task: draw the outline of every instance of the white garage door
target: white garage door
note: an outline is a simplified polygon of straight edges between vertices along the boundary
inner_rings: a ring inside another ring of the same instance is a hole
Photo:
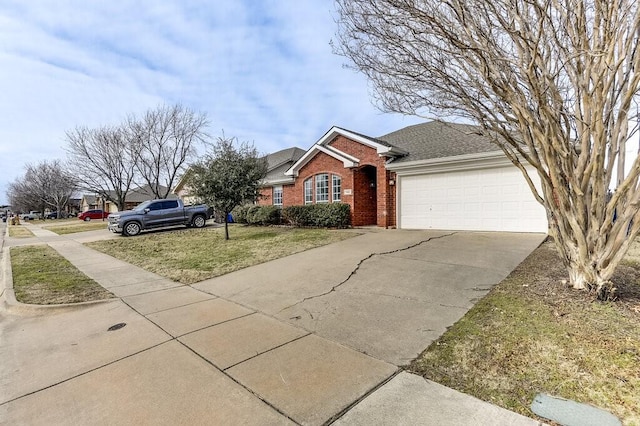
[[[434,229],[526,232],[544,232],[548,230],[545,210],[534,198],[520,171],[512,166],[497,168],[405,176],[398,176],[399,190],[399,227],[406,229]]]

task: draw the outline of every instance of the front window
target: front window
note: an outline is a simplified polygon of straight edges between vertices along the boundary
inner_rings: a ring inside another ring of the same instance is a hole
[[[340,176],[334,175],[332,175],[332,201],[335,202],[340,202],[341,200],[341,180]]]
[[[320,203],[329,202],[329,183],[328,174],[317,174],[316,177],[316,202]]]
[[[273,201],[273,205],[278,206],[282,206],[283,204],[283,190],[282,186],[275,186],[277,187],[273,187],[273,195],[272,199]]]
[[[309,178],[304,181],[304,200],[305,204],[309,204],[313,203],[313,183],[312,178]]]

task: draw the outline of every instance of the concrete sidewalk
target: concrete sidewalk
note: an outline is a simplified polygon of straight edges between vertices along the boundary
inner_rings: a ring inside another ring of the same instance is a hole
[[[80,242],[99,238],[101,234],[58,236],[31,224],[36,239],[3,242],[7,245],[47,242],[80,270],[119,297],[111,301],[90,305],[49,308],[27,308],[11,301],[0,321],[0,423],[17,424],[328,424],[337,420],[336,424],[474,424],[534,425],[539,423],[402,371],[386,356],[372,356],[343,338],[331,338],[329,332],[317,333],[306,322],[295,319],[297,310],[320,292],[336,293],[333,282],[346,280],[359,265],[362,274],[372,265],[362,261],[374,253],[401,251],[408,256],[423,255],[406,249],[440,234],[399,231],[375,231],[329,246],[288,257],[190,287],[176,283],[88,248]],[[280,272],[280,278],[270,285],[265,266]],[[321,277],[311,265],[332,265]],[[522,246],[522,253],[536,245],[533,238]],[[8,247],[4,247],[3,269],[6,273]],[[506,271],[493,271],[496,278]]]

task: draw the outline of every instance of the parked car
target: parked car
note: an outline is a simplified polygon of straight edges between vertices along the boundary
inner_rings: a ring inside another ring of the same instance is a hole
[[[152,200],[144,202],[132,210],[113,213],[108,216],[108,229],[113,232],[120,233],[125,236],[131,236],[139,234],[143,230],[154,228],[178,225],[192,226],[198,228],[204,227],[208,216],[208,205],[184,206],[182,200],[176,199],[171,200],[165,199],[159,200]]]
[[[58,215],[56,211],[52,211],[54,212],[47,213],[45,216],[45,219],[57,219]]]
[[[37,211],[30,211],[29,213],[25,213],[20,215],[20,219],[23,220],[33,220],[37,219],[41,217],[41,212]]]
[[[94,210],[89,210],[82,212],[78,215],[79,220],[89,221],[93,219],[101,219],[109,217],[109,213],[104,211],[100,209],[92,209]]]

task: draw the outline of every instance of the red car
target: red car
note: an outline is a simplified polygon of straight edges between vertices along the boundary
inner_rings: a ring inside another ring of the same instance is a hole
[[[88,210],[77,215],[80,220],[89,221],[93,219],[100,219],[107,218],[109,214],[109,213],[99,209],[96,209],[92,210]]]

